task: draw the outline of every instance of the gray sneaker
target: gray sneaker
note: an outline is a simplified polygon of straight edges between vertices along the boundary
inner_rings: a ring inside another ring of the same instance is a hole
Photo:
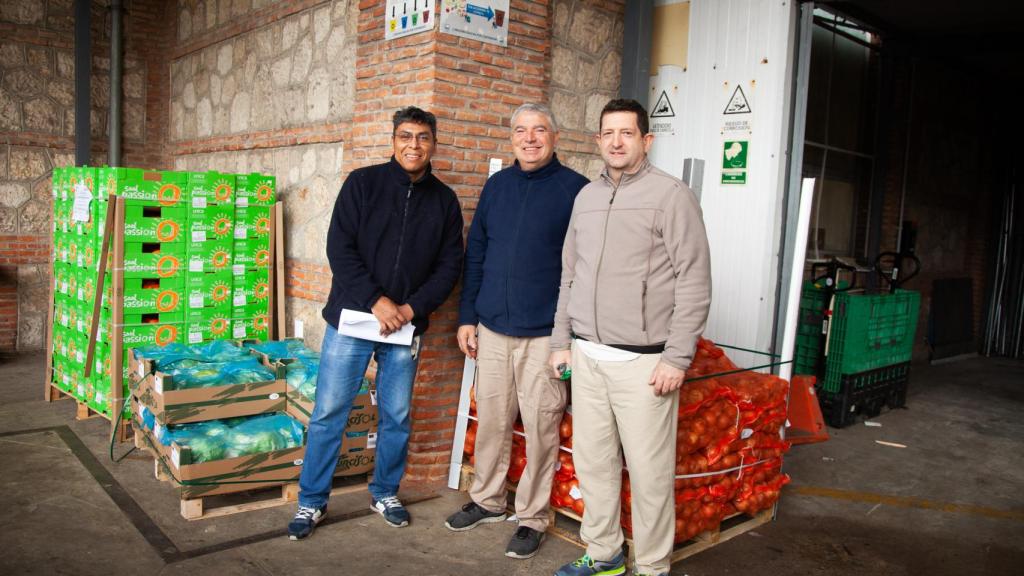
[[[527,559],[536,555],[545,537],[545,533],[533,529],[525,526],[520,526],[508,544],[505,555],[508,557],[520,559]]]
[[[465,531],[474,528],[478,525],[484,523],[492,523],[501,522],[506,519],[506,514],[504,511],[498,512],[491,512],[481,507],[472,501],[461,507],[461,510],[449,516],[444,525],[452,531]]]

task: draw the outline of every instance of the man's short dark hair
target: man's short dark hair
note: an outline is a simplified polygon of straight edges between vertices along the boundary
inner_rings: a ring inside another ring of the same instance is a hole
[[[436,126],[437,122],[434,114],[423,110],[414,106],[409,106],[400,109],[395,112],[393,116],[393,135],[397,130],[398,126],[403,123],[408,122],[424,125],[429,127],[434,138],[436,139]]]
[[[603,126],[603,119],[606,114],[617,112],[635,112],[638,126],[642,137],[649,132],[649,123],[647,111],[638,101],[631,99],[613,99],[606,104],[602,110],[600,125]]]

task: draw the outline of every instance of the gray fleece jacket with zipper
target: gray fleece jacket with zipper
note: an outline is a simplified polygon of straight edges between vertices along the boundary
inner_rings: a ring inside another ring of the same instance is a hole
[[[683,370],[689,369],[697,341],[705,329],[711,296],[710,254],[701,209],[692,191],[682,182],[645,161],[636,174],[623,174],[617,186],[605,171],[600,178],[584,187],[576,198],[563,248],[560,291],[550,345],[552,351],[569,350],[572,333],[589,341],[608,345],[653,346],[664,344],[661,361]]]

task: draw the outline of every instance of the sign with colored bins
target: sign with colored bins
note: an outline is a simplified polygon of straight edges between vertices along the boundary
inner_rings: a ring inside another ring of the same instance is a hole
[[[391,40],[430,30],[434,28],[434,11],[435,5],[434,0],[388,0],[384,14],[385,40]]]

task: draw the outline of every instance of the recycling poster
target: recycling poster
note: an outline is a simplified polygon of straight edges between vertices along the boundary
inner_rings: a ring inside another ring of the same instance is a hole
[[[385,39],[390,40],[429,30],[434,27],[434,0],[387,0],[385,15]]]
[[[442,0],[440,16],[440,28],[442,32],[507,47],[509,0]]]

